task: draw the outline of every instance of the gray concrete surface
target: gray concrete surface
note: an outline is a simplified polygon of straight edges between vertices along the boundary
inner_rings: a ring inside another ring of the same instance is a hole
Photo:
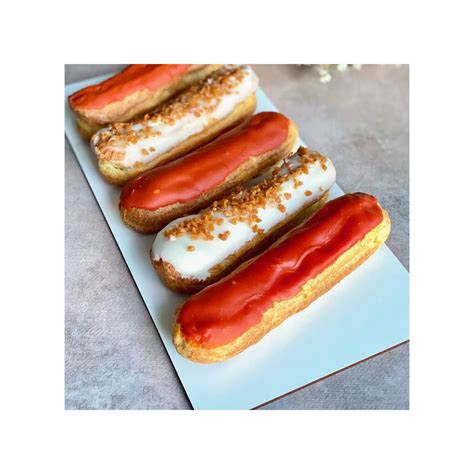
[[[190,405],[125,264],[67,142],[65,148],[65,393],[65,409],[188,409]],[[272,66],[255,66],[263,88],[281,111],[293,118],[299,126],[301,136],[307,144],[332,158],[338,171],[338,183],[345,192],[363,191],[376,195],[391,215],[392,232],[387,243],[405,267],[409,269],[409,178],[409,109],[408,98],[409,76],[408,67],[366,66],[360,71],[335,72],[330,83],[321,85],[315,68],[284,65]],[[404,344],[264,406],[262,409],[409,409],[409,344]],[[68,65],[65,69],[65,82],[69,83],[118,69],[122,65]]]

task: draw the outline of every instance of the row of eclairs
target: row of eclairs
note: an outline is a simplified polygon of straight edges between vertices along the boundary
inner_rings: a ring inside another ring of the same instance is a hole
[[[318,152],[299,146],[298,126],[289,118],[277,112],[256,113],[258,78],[250,66],[242,65],[133,65],[109,79],[81,90],[69,97],[69,104],[76,115],[79,131],[90,143],[97,160],[99,171],[108,182],[122,187],[118,210],[124,223],[137,232],[156,235],[151,250],[151,263],[164,284],[174,291],[191,294],[176,310],[172,341],[181,355],[195,362],[219,362],[234,356],[255,343],[290,316],[302,310],[364,262],[386,239],[390,231],[390,218],[372,195],[353,192],[328,202],[328,196],[337,176],[332,160]]]

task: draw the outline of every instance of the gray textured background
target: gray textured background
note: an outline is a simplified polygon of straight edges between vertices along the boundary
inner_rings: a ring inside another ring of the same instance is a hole
[[[186,409],[191,407],[182,388],[151,320],[104,219],[67,142],[65,148],[65,297],[65,409]],[[409,152],[409,71],[407,66],[366,66],[359,71],[334,72],[331,83],[321,85],[315,67],[277,66],[254,66],[263,88],[279,109],[298,124],[301,137],[309,146],[331,157],[337,169],[338,183],[345,192],[363,191],[376,195],[392,218],[392,231],[387,244],[408,270],[409,264],[409,185],[408,174]],[[271,403],[261,409],[408,409],[409,345],[404,344]],[[66,65],[65,80],[69,83],[119,69],[122,65]]]

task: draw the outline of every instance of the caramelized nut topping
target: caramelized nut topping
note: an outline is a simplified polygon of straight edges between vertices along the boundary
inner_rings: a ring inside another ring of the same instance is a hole
[[[230,235],[230,231],[227,231],[221,234],[218,234],[218,238],[225,241],[225,239],[226,241],[229,235]]]
[[[293,186],[295,190],[299,187],[303,185],[303,182],[299,180],[295,179],[294,180],[294,186]]]

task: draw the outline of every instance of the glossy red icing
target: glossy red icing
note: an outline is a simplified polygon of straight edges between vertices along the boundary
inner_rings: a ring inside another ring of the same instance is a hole
[[[99,109],[109,104],[122,100],[136,91],[146,89],[155,90],[164,86],[185,73],[190,69],[191,65],[187,64],[173,64],[141,65],[137,64],[128,67],[121,72],[107,80],[101,83],[87,87],[77,92],[70,97],[70,103],[74,106],[85,109]]]
[[[171,204],[191,202],[204,193],[221,184],[226,178],[230,174],[251,157],[263,154],[282,145],[288,137],[289,121],[284,115],[273,112],[263,112],[256,115],[247,123],[218,138],[206,146],[170,163],[156,168],[144,174],[127,184],[123,189],[121,195],[121,205],[126,209],[138,208],[152,211]]]
[[[292,231],[276,246],[269,249],[239,271],[206,288],[186,301],[182,307],[178,319],[183,334],[186,339],[195,341],[205,348],[217,347],[230,342],[261,321],[263,313],[272,307],[274,302],[290,299],[297,294],[308,280],[314,278],[334,262],[383,220],[382,211],[374,197],[366,194],[357,193],[343,196],[328,203],[302,226]]]

